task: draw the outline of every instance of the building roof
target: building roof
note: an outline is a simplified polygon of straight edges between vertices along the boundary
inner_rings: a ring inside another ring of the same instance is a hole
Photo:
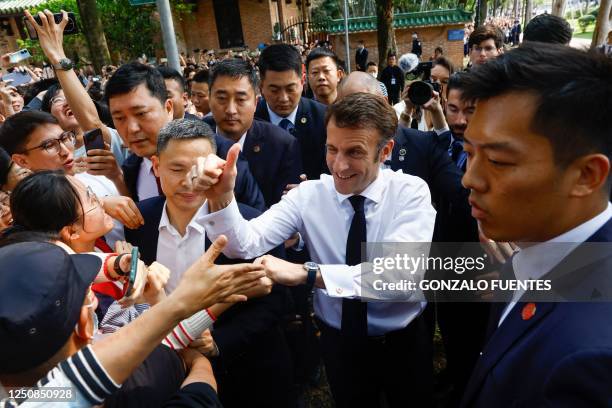
[[[27,9],[37,6],[45,2],[47,0],[0,0],[0,15],[15,14],[20,13]]]
[[[466,11],[461,9],[449,9],[445,10],[439,10],[419,12],[403,13],[394,13],[394,29],[457,24],[472,22],[472,13]],[[377,27],[376,16],[368,16],[364,17],[348,18],[348,26],[349,32],[355,32],[376,31]],[[335,19],[330,22],[327,27],[328,34],[344,33],[344,19]]]

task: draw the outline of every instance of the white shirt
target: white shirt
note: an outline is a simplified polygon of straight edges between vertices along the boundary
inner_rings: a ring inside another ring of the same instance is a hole
[[[227,207],[215,213],[208,213],[208,204],[204,205],[207,215],[202,217],[211,240],[224,233],[229,240],[224,253],[231,258],[251,259],[259,256],[282,243],[296,232],[300,233],[306,243],[313,261],[319,264],[327,290],[317,289],[315,295],[315,313],[328,325],[340,330],[341,322],[342,298],[359,296],[360,265],[350,266],[345,265],[346,242],[354,211],[348,199],[351,195],[341,195],[336,191],[332,175],[322,175],[320,180],[312,180],[303,182],[260,216],[250,221],[244,220],[240,214],[235,200]],[[366,198],[365,205],[367,242],[430,242],[432,237],[435,217],[428,187],[420,178],[389,170],[380,170],[377,178],[360,194]],[[369,302],[368,307],[368,335],[378,335],[404,328],[421,313],[424,303],[411,302],[381,303]]]
[[[152,169],[152,164],[151,160],[147,158],[143,158],[143,160],[140,166],[139,171],[137,182],[137,192],[139,200],[142,201],[149,198],[159,196],[159,193],[154,173]]]
[[[425,111],[424,111],[419,122],[418,126],[418,130],[426,132],[432,130],[433,130],[439,135],[449,130],[448,126],[441,129],[429,129],[425,117]],[[399,121],[401,115],[404,111],[406,106],[405,102],[403,100],[392,106],[395,111]]]
[[[269,105],[266,102],[266,106],[269,114],[270,120],[270,122],[276,126],[278,126],[281,121],[281,120],[286,119],[290,120],[293,125],[295,125],[295,121],[297,114],[297,112],[299,105],[286,117],[283,117],[278,115],[270,109]]]
[[[612,218],[612,203],[608,203],[607,208],[600,214],[586,222],[546,242],[523,248],[512,258],[515,276],[517,280],[539,279],[549,272],[577,247],[584,242]],[[501,317],[498,326],[499,327],[524,293],[524,291],[516,291],[513,296],[513,301],[509,303]],[[567,243],[564,245],[545,245],[551,243]]]
[[[115,185],[111,180],[104,176],[97,176],[84,172],[75,174],[75,177],[88,187],[100,198],[109,196],[116,197],[120,195]],[[114,226],[112,230],[108,233],[105,236],[106,241],[112,249],[114,248],[115,242],[125,240],[123,224],[117,220],[113,220]]]
[[[177,287],[180,280],[185,271],[205,252],[205,242],[206,236],[203,221],[202,223],[203,207],[201,207],[191,220],[186,229],[185,235],[181,236],[177,230],[171,224],[167,212],[166,202],[163,207],[162,216],[158,227],[159,235],[157,246],[157,255],[156,260],[168,268],[171,272],[168,283],[165,287],[166,293],[170,293]]]

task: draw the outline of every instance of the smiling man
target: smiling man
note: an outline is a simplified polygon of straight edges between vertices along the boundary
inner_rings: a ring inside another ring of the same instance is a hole
[[[361,243],[366,242],[414,242],[431,241],[435,216],[428,188],[423,179],[379,168],[393,148],[397,119],[391,106],[381,97],[364,93],[354,93],[329,106],[327,116],[327,163],[332,175],[322,175],[320,180],[305,181],[291,191],[277,204],[257,218],[247,221],[240,216],[232,192],[232,185],[236,170],[233,164],[239,148],[235,145],[228,155],[220,181],[205,191],[208,201],[204,208],[210,213],[202,218],[211,237],[226,233],[229,239],[225,254],[231,257],[249,258],[262,255],[266,251],[283,242],[297,232],[303,237],[313,262],[294,264],[268,255],[260,259],[272,279],[285,285],[316,285],[314,308],[321,332],[321,347],[327,375],[338,407],[364,406],[377,407],[382,392],[391,407],[429,406],[432,388],[431,354],[427,344],[425,324],[421,316],[424,304],[417,302],[384,303],[363,301],[359,298],[360,290],[353,282],[358,278],[361,268]],[[219,177],[220,169],[207,159],[207,170],[202,178]],[[405,384],[411,384],[408,393]]]
[[[485,235],[496,241],[515,241],[522,248],[507,264],[505,274],[514,274],[517,279],[547,279],[562,302],[532,301],[533,293],[515,292],[509,302],[493,308],[489,327],[494,330],[482,352],[463,397],[463,407],[569,406],[609,406],[612,396],[612,327],[609,322],[612,313],[610,272],[612,268],[610,244],[612,237],[612,206],[609,202],[611,184],[612,126],[609,116],[612,109],[612,61],[602,56],[573,49],[562,45],[527,43],[470,72],[464,81],[463,99],[476,101],[476,108],[464,135],[468,164],[463,183],[469,190],[473,216],[477,218]],[[586,256],[587,242],[600,245]]]

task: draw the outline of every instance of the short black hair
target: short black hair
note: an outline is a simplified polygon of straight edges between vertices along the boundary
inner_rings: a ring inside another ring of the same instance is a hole
[[[335,65],[337,69],[342,69],[340,60],[334,52],[327,48],[322,47],[318,47],[311,51],[307,57],[305,62],[307,71],[311,62],[318,59],[327,57],[331,58]]]
[[[186,84],[185,82],[185,78],[176,70],[166,66],[161,66],[157,68],[157,69],[165,80],[173,80],[177,82],[180,86],[184,93]]]
[[[612,60],[597,53],[591,53],[558,44],[547,44],[544,48],[541,43],[526,42],[516,49],[504,54],[469,72],[463,79],[463,98],[467,100],[484,100],[512,92],[520,92],[537,96],[537,104],[530,127],[534,132],[547,138],[552,144],[556,164],[563,168],[581,156],[595,152],[604,154],[612,159],[612,122],[609,117],[612,109]]]
[[[50,86],[49,87],[46,91],[44,96],[43,97],[40,109],[45,112],[50,113],[51,109],[51,101],[57,94],[60,90],[62,90],[61,86],[59,83],[55,83]]]
[[[300,53],[294,46],[287,44],[273,44],[263,49],[259,57],[258,66],[262,80],[265,76],[267,71],[270,70],[276,72],[294,71],[300,78],[302,75],[302,61]]]
[[[7,118],[0,128],[0,146],[4,148],[9,155],[20,153],[28,141],[31,134],[39,127],[48,124],[55,124],[59,126],[57,119],[47,112],[37,111],[30,111],[20,112]]]
[[[449,71],[449,74],[453,74],[454,70],[454,66],[453,66],[452,62],[445,57],[443,56],[442,56],[437,58],[432,61],[432,67],[437,65],[441,65]]]
[[[560,17],[549,14],[541,14],[531,19],[524,30],[523,41],[533,41],[547,43],[554,43],[568,45],[572,38],[573,32],[571,27],[567,21]]]
[[[10,200],[12,216],[15,224],[19,226],[19,229],[48,233],[57,237],[62,228],[74,224],[84,215],[84,210],[77,190],[68,179],[62,170],[44,170],[33,173],[22,180],[12,192]]]
[[[203,83],[207,83],[208,85],[210,74],[209,70],[200,70],[195,73],[193,79],[192,77],[192,82]]]
[[[211,70],[211,74],[209,80],[209,88],[212,93],[213,85],[218,77],[229,77],[233,79],[238,79],[246,77],[256,93],[257,93],[258,81],[257,73],[250,63],[238,58],[234,58],[221,61],[214,65],[214,66]]]
[[[451,90],[458,90],[462,92],[463,92],[463,81],[468,72],[463,71],[460,71],[458,72],[452,73],[449,78],[449,80],[446,86],[446,94],[447,98]]]
[[[183,118],[174,120],[165,125],[160,131],[158,135],[157,146],[157,155],[164,151],[171,140],[183,140],[198,139],[200,138],[208,140],[212,146],[213,153],[216,153],[216,143],[214,133],[208,124],[201,120],[187,119]]]
[[[139,86],[144,84],[152,96],[158,99],[163,106],[168,98],[163,75],[156,69],[147,65],[137,62],[132,62],[120,66],[110,78],[105,85],[105,102],[110,106],[109,102],[112,97],[126,94],[131,92]]]
[[[470,35],[468,41],[468,48],[471,50],[473,46],[477,45],[476,46],[489,39],[493,39],[497,49],[501,49],[503,45],[504,34],[499,27],[490,24],[486,24],[477,27]]]
[[[372,61],[370,61],[366,64],[366,68],[372,66],[376,66],[376,67],[378,66],[376,62]]]
[[[391,51],[390,51],[387,56],[387,60],[392,57],[397,57],[397,54],[395,52]]]

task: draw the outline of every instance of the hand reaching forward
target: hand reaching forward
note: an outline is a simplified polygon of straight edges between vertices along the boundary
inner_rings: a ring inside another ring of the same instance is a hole
[[[193,264],[184,274],[178,286],[169,297],[184,311],[186,316],[221,302],[236,302],[248,300],[246,296],[241,295],[258,284],[259,279],[265,276],[264,266],[252,264],[214,265],[215,261],[227,244],[227,238],[221,234],[212,244],[202,257]]]

